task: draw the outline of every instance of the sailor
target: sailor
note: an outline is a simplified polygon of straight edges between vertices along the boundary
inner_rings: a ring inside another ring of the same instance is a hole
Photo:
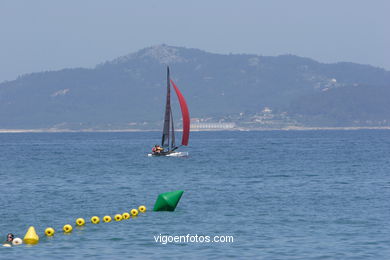
[[[157,145],[158,147],[157,143],[152,149],[152,154],[156,154],[157,152]]]
[[[156,148],[157,149],[157,153],[163,152],[164,150],[165,149],[160,146],[158,144]]]
[[[152,149],[152,154],[157,155],[155,154],[159,154],[165,149],[156,144]]]

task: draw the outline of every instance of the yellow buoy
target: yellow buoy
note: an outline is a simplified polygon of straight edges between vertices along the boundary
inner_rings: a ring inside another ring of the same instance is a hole
[[[68,233],[72,232],[73,228],[70,224],[67,224],[63,226],[63,231],[66,233]]]
[[[53,236],[55,232],[55,230],[53,228],[49,227],[50,228],[46,228],[45,231],[45,235],[48,236]]]
[[[132,209],[130,212],[133,217],[134,215],[134,217],[138,215],[138,210],[136,209]]]
[[[2,245],[5,247],[12,247],[11,244],[6,243]]]
[[[122,218],[125,219],[129,219],[130,218],[130,214],[126,212],[122,214]]]
[[[138,209],[141,213],[145,213],[146,211],[146,206],[142,205],[141,206],[140,205]]]
[[[98,224],[100,221],[99,217],[95,216],[94,215],[91,219],[91,222],[94,224]]]
[[[107,223],[110,222],[112,221],[110,220],[112,220],[110,216],[104,216],[103,219],[103,221]]]
[[[39,237],[36,232],[34,227],[32,226],[30,226],[24,237],[24,242],[31,245],[36,244],[39,242]]]
[[[14,238],[12,242],[12,245],[16,245],[14,246],[19,245],[23,244],[23,242],[21,238]]]
[[[114,217],[115,220],[117,221],[121,221],[122,219],[122,215],[120,214],[116,214]]]
[[[85,220],[83,218],[80,218],[76,219],[76,224],[79,226],[83,226],[85,224]]]

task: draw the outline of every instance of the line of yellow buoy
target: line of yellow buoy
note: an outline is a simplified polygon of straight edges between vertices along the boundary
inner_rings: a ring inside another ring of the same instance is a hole
[[[144,213],[146,212],[146,207],[142,205],[138,207],[138,209],[139,210],[135,209],[130,210],[130,213],[126,212],[125,212],[121,214],[117,214],[113,217],[115,221],[119,221],[126,220],[131,218],[131,216],[134,217],[138,216],[139,212]],[[27,244],[37,244],[39,240],[39,237],[36,232],[34,227],[32,225],[28,230],[24,238],[24,242]],[[45,235],[49,237],[54,236],[55,232],[55,228],[49,227],[45,229]],[[70,224],[65,224],[62,229],[64,233],[71,233],[73,229],[72,225]],[[86,222],[85,219],[81,218],[77,218],[75,222],[77,226],[84,226]],[[93,216],[90,220],[92,224],[99,224],[101,219],[97,216]],[[107,215],[103,217],[103,222],[108,223],[112,221],[112,217]]]

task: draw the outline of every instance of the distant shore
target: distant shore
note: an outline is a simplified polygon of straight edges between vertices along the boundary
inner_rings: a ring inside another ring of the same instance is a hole
[[[191,132],[206,132],[213,131],[211,132],[220,131],[305,131],[328,130],[390,130],[390,126],[380,127],[370,127],[364,126],[358,127],[295,127],[273,128],[242,128],[220,129],[191,129]],[[158,132],[162,129],[152,129],[148,130],[142,129],[76,129],[57,129],[49,128],[47,129],[0,129],[0,133],[77,133],[86,132],[86,133],[101,132]],[[182,130],[176,130],[179,132]]]

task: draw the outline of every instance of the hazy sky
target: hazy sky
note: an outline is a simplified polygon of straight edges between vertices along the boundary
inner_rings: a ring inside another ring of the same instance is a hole
[[[66,0],[62,1],[48,0],[0,0],[0,81],[13,79],[21,74],[46,70],[55,70],[68,67],[92,67],[97,64],[138,50],[153,45],[165,43],[170,45],[197,48],[218,53],[247,53],[265,55],[276,55],[289,53],[312,58],[324,62],[349,61],[379,66],[390,70],[390,0],[329,0],[325,1],[307,0],[238,0],[234,1],[228,0],[145,0],[141,1],[123,0]]]

